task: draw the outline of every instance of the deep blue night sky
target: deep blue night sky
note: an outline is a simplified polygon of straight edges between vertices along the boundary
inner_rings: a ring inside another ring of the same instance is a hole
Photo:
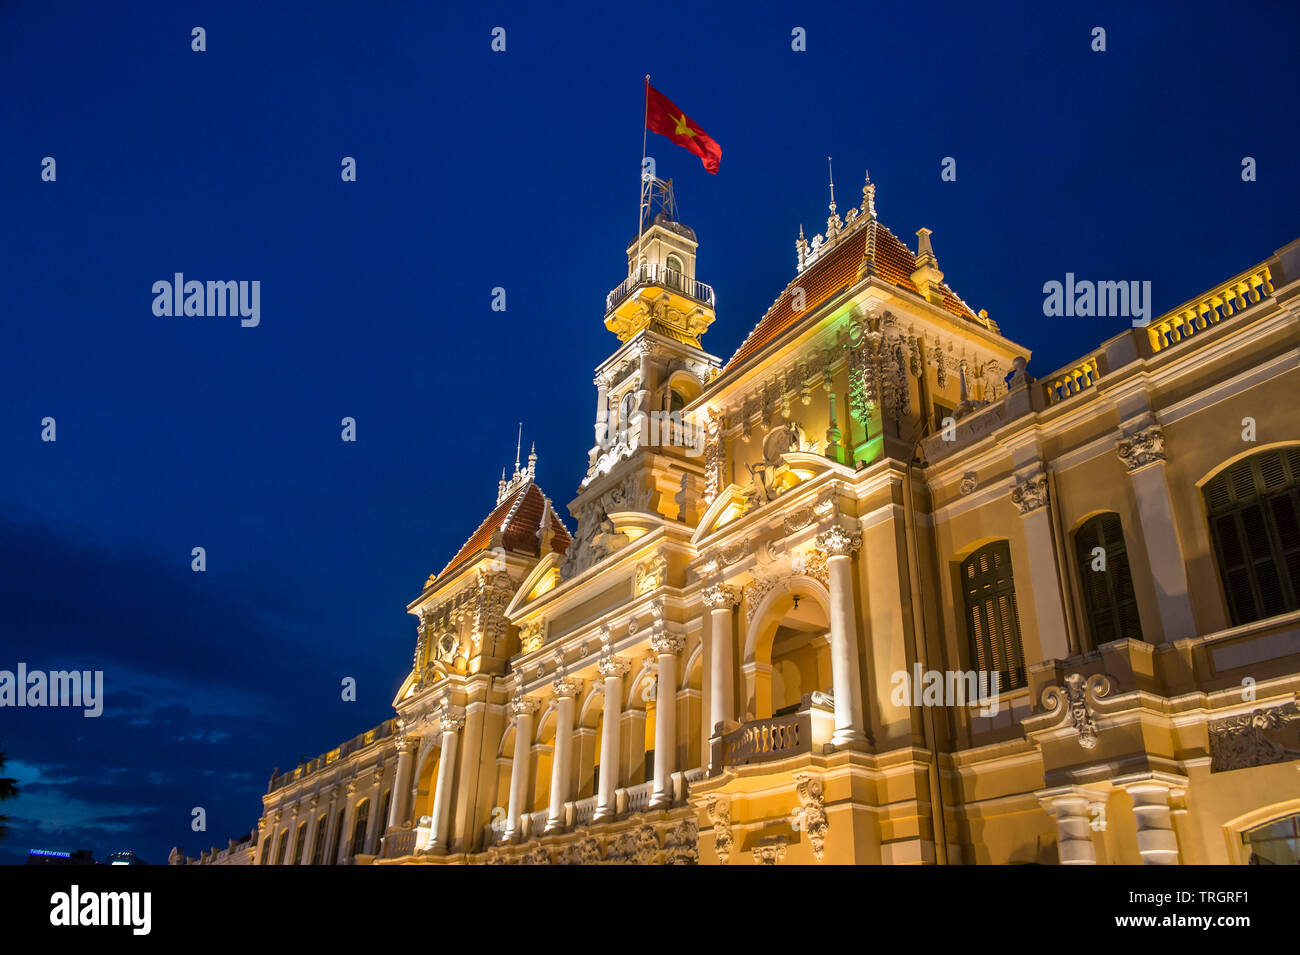
[[[98,720],[65,710],[0,710],[0,745],[21,785],[0,862],[19,861],[31,847],[135,851],[157,863],[178,843],[192,855],[251,829],[271,770],[317,754],[388,717],[416,637],[405,607],[493,505],[501,465],[513,462],[516,422],[539,448],[539,483],[561,507],[574,496],[592,439],[593,369],[618,343],[602,326],[604,294],[625,276],[624,246],[634,231],[644,73],[723,146],[720,175],[708,176],[695,156],[651,136],[651,153],[676,184],[681,216],[701,237],[699,278],[715,285],[720,312],[704,346],[726,359],[793,275],[796,230],[825,230],[827,154],[834,155],[840,213],[859,202],[864,166],[877,184],[878,217],[910,245],[927,225],[949,285],[1035,354],[1029,371],[1044,375],[1120,330],[1123,320],[1042,318],[1043,282],[1064,277],[1151,280],[1157,315],[1300,236],[1295,90],[1296,4],[1189,4],[1158,11],[1128,3],[970,5],[743,3],[602,5],[358,4],[320,0],[290,13],[258,2],[89,4],[13,2],[0,6],[0,276],[0,669],[103,669],[107,701]],[[262,322],[153,316],[151,285],[180,271],[190,278],[260,280]],[[340,181],[341,157],[357,158],[358,182]],[[189,831],[193,806],[207,808],[208,832]],[[807,28],[808,53],[790,51],[792,27]],[[192,547],[207,548],[207,573],[190,572]],[[1241,157],[1257,159],[1258,182],[1241,182]],[[1090,51],[1092,27],[1107,28],[1107,53]],[[356,677],[360,699],[341,702],[340,680]],[[340,441],[342,417],[357,419],[358,442]],[[943,156],[957,159],[957,182],[939,181]],[[507,28],[507,52],[490,51],[492,27]],[[207,29],[207,53],[190,51],[193,26]],[[57,419],[57,443],[39,440],[43,417]],[[40,181],[44,156],[56,158],[57,182]],[[506,313],[490,311],[494,286],[507,290]]]

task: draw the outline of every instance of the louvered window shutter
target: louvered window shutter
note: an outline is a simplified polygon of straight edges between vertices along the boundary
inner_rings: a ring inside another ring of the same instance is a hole
[[[1026,674],[1008,544],[1003,540],[982,547],[960,565],[971,660],[978,671],[998,672],[1002,691],[1027,686]]]
[[[1262,451],[1234,464],[1208,482],[1203,491],[1217,563],[1233,626],[1300,609],[1300,447]]]

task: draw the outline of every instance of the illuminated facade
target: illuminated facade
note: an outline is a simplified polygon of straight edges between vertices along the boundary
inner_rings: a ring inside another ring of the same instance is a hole
[[[251,863],[634,863],[767,864],[994,863],[1294,863],[1300,837],[1300,407],[1300,240],[1148,324],[1122,332],[1068,367],[1035,379],[1025,366],[1030,353],[948,289],[924,228],[915,254],[877,219],[869,180],[861,204],[796,246],[796,275],[728,362],[705,352],[701,341],[714,317],[714,291],[696,278],[696,234],[662,212],[628,248],[628,278],[608,295],[605,323],[619,346],[597,370],[594,440],[568,528],[535,480],[535,454],[498,487],[496,508],[408,608],[419,622],[413,665],[394,702],[396,718],[271,781]],[[973,702],[970,686],[996,686]]]

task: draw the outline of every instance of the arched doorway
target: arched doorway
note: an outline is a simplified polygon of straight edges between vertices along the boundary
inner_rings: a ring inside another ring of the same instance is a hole
[[[745,713],[753,718],[765,719],[797,710],[803,696],[816,691],[830,692],[833,685],[829,635],[828,594],[818,582],[809,578],[795,578],[787,589],[770,593],[755,610],[746,642],[742,664],[745,681]]]

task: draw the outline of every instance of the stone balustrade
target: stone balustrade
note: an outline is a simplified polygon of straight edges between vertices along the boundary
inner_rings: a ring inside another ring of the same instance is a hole
[[[1222,284],[1210,292],[1179,307],[1151,322],[1147,327],[1152,352],[1159,352],[1257,303],[1274,291],[1271,270],[1267,265],[1260,265]]]

